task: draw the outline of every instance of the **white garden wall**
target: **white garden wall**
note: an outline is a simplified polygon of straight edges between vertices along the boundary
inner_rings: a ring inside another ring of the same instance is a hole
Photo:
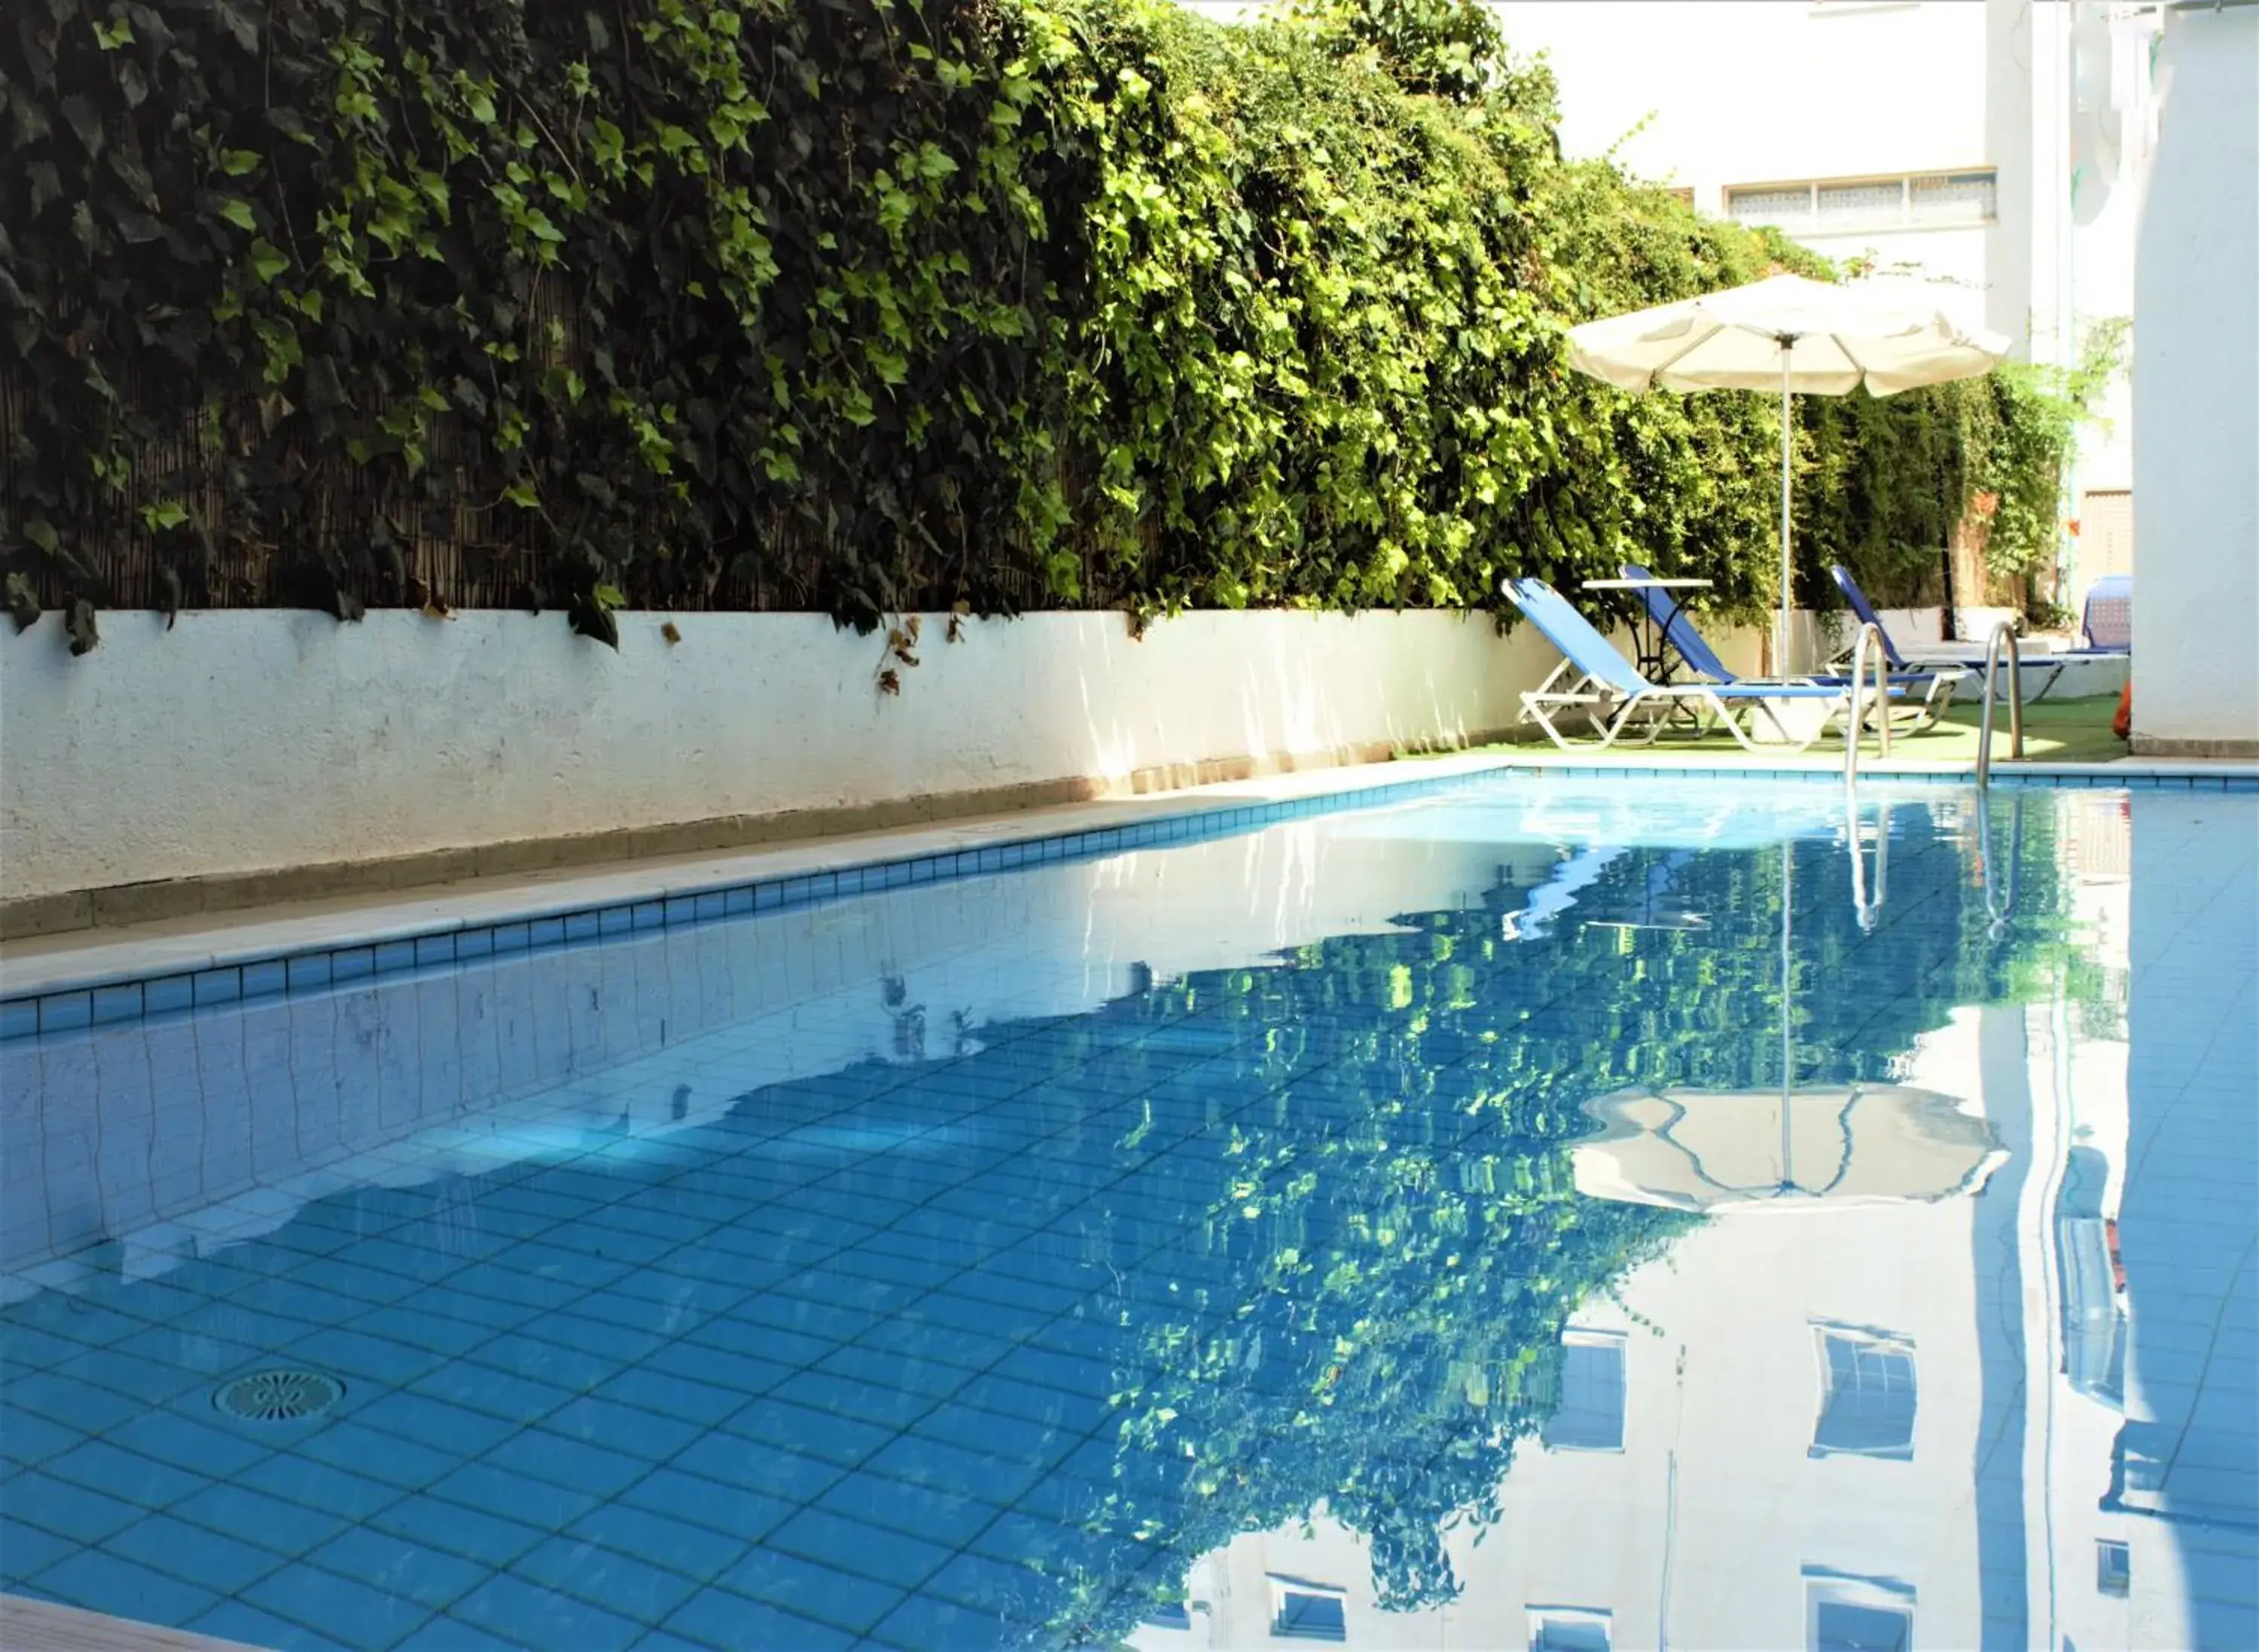
[[[970,625],[956,645],[929,619],[918,668],[902,670],[899,696],[878,692],[884,644],[808,615],[693,614],[673,616],[682,641],[665,642],[658,616],[624,615],[618,653],[572,634],[561,616],[478,611],[443,623],[395,610],[344,627],[317,613],[233,611],[182,615],[170,634],[150,615],[104,615],[102,646],[72,659],[53,619],[0,644],[0,897],[424,853],[431,851],[1086,780],[1127,785],[1141,773],[1214,759],[1308,760],[1372,744],[1447,742],[1504,730],[1515,716],[1514,692],[1547,667],[1542,641],[1499,641],[1486,620],[1442,615],[1194,615],[1157,624],[1135,641],[1118,614],[1051,614]]]
[[[926,619],[919,666],[902,670],[898,696],[878,691],[885,645],[809,615],[692,614],[672,616],[682,640],[666,643],[659,615],[623,615],[618,653],[573,634],[560,616],[483,611],[445,622],[387,610],[353,626],[301,611],[183,613],[169,633],[153,615],[105,613],[100,648],[73,659],[54,616],[0,644],[0,901],[180,879],[209,879],[814,811],[859,811],[925,798],[987,808],[1187,781],[1217,773],[1344,760],[1499,736],[1558,656],[1529,627],[1502,640],[1484,616],[1200,613],[1159,622],[1135,640],[1120,614],[1050,614],[967,624],[960,644],[944,642],[941,617]],[[1758,637],[1712,630],[1736,669],[1759,669]],[[854,823],[852,814],[809,820],[830,830]]]

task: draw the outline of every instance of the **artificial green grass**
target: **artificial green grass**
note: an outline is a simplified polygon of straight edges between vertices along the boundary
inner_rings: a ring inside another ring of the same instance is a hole
[[[2026,704],[2023,720],[2025,760],[2064,763],[2101,763],[2127,756],[2127,743],[2113,733],[2110,726],[2119,699],[2113,694],[2063,700],[2046,699]],[[1894,733],[1891,751],[1892,758],[1974,765],[1981,708],[1973,697],[1963,696],[1935,727],[1915,734]],[[1703,737],[1665,736],[1650,745],[1627,745],[1614,749],[1630,758],[1644,751],[1700,751],[1728,757],[1744,755],[1728,736],[1715,733]],[[2004,701],[1995,708],[1994,761],[2009,760],[2008,709]],[[1841,744],[1833,736],[1808,750],[1807,755],[1841,754]],[[1445,753],[1399,752],[1401,760]],[[1863,751],[1871,756],[1877,748],[1871,735]],[[1516,747],[1493,746],[1484,750],[1509,751]]]
[[[2026,759],[2064,763],[2106,762],[2127,756],[2129,744],[2110,729],[2120,697],[2110,694],[2064,700],[2046,699],[2026,704],[2023,715]],[[1942,761],[1975,761],[1982,700],[1958,701],[1935,728],[1914,737],[1893,740],[1893,753]],[[2007,708],[2004,703],[1995,707],[1994,754],[1997,761],[2008,758]]]
[[[2025,760],[2074,763],[2106,761],[2127,755],[2127,743],[2113,735],[2110,726],[2119,696],[2110,694],[2059,701],[2042,700],[2025,705],[2023,719]],[[1891,748],[1892,758],[1975,765],[1982,700],[1964,694],[1937,724],[1918,733],[1894,732]],[[1701,737],[1668,735],[1657,741],[1651,750],[1691,751],[1723,746],[1738,751],[1728,737],[1716,734]],[[2008,708],[2005,701],[1995,706],[1994,761],[2009,760]],[[1833,735],[1808,749],[1813,753],[1842,752],[1839,742]],[[1877,751],[1871,734],[1864,744],[1863,758]]]

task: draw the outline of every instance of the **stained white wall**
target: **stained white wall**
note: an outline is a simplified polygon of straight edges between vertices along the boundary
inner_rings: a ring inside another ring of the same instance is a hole
[[[2134,507],[2139,559],[2134,613],[2135,750],[2153,742],[2204,742],[2259,749],[2259,395],[2252,376],[2259,360],[2259,9],[2240,8],[2169,12],[2157,65],[2163,105],[2141,228],[2135,287]]]
[[[232,611],[182,614],[170,633],[150,614],[104,614],[101,647],[73,659],[54,617],[0,644],[0,900],[160,879],[281,869],[787,811],[846,808],[1062,780],[1151,784],[1206,760],[1325,759],[1384,744],[1414,748],[1502,733],[1559,656],[1531,627],[1500,639],[1486,616],[1436,613],[1198,613],[1156,623],[1139,641],[1119,614],[1047,614],[970,624],[954,645],[933,616],[898,696],[878,691],[885,644],[804,615],[693,614],[673,616],[682,641],[666,643],[659,615],[623,615],[619,652],[573,635],[561,618],[482,610],[445,623],[392,610],[346,627],[318,613]],[[1759,673],[1762,634],[1705,628],[1735,671]]]
[[[935,619],[898,697],[877,691],[884,645],[811,616],[682,615],[671,646],[656,616],[624,615],[619,653],[572,634],[560,617],[479,611],[448,623],[391,611],[346,627],[316,613],[217,612],[182,615],[169,635],[146,614],[104,615],[101,647],[74,660],[52,618],[0,646],[0,897],[13,898],[166,878],[272,869],[748,815],[865,804],[1073,778],[1125,781],[1137,771],[1212,758],[1309,757],[1371,742],[1427,743],[1505,729],[1554,656],[1532,632],[1501,642],[1486,619],[1438,615],[1195,614],[1157,624],[1138,642],[1118,615],[1050,614],[972,625],[954,645]]]

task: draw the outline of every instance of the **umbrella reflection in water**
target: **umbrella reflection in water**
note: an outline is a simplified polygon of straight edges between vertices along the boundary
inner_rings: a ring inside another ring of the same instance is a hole
[[[1586,1196],[1710,1214],[1933,1201],[1977,1192],[2007,1155],[1990,1125],[1938,1092],[1888,1084],[1796,1085],[1793,1039],[1792,845],[1781,845],[1781,1085],[1778,1091],[1720,1092],[1678,1088],[1626,1090],[1586,1102],[1585,1110],[1602,1129],[1572,1150],[1576,1186]],[[1854,883],[1864,929],[1872,922],[1862,883]],[[1855,821],[1849,844],[1855,858],[1862,852]]]
[[[1585,1104],[1604,1133],[1572,1150],[1577,1186],[1588,1196],[1702,1213],[1931,1201],[1976,1192],[2006,1156],[1990,1126],[1942,1093],[1900,1086],[1851,1084],[1768,1092],[1629,1091]]]

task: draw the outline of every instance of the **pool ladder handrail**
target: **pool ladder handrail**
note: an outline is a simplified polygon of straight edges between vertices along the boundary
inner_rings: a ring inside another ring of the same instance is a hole
[[[1977,804],[1978,821],[1978,855],[1989,938],[1999,941],[2003,936],[2018,899],[2023,797],[2020,788],[2011,793],[2010,839],[2006,879],[1998,878],[1992,848],[1988,792],[1980,790]]]
[[[2020,760],[2024,757],[2023,726],[2020,649],[2012,626],[2005,620],[1996,624],[1987,644],[1975,779],[1980,791],[1989,787],[1992,761],[1992,740],[2000,651],[2005,641],[2009,661],[2010,759]]]
[[[1862,933],[1872,933],[1887,897],[1887,848],[1891,829],[1891,805],[1886,801],[1880,804],[1876,824],[1873,864],[1873,900],[1868,898],[1865,855],[1862,843],[1863,817],[1854,801],[1847,815],[1847,832],[1851,865],[1855,918]]]
[[[1875,699],[1880,709],[1878,756],[1887,758],[1890,753],[1891,718],[1886,644],[1878,624],[1863,622],[1858,630],[1854,649],[1845,737],[1845,780],[1847,786],[1856,784],[1860,742],[1864,722],[1863,697],[1870,640],[1874,644]]]

